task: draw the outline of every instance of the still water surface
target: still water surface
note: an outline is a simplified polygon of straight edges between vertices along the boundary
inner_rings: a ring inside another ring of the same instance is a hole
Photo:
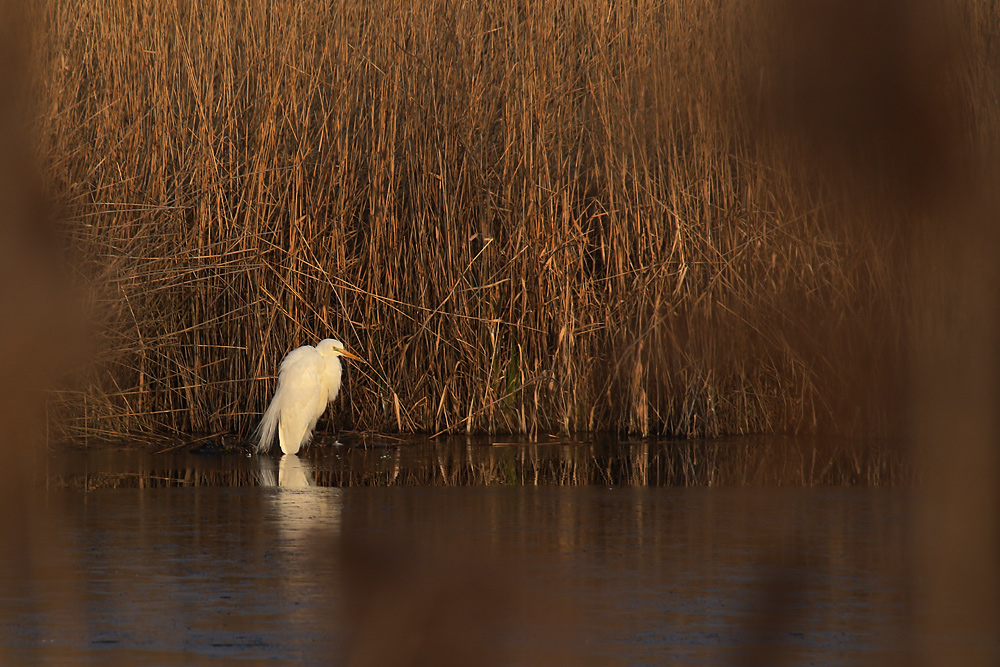
[[[248,664],[559,664],[600,665],[707,664],[880,664],[899,655],[908,641],[908,602],[904,580],[906,491],[893,487],[699,487],[529,484],[372,486],[318,486],[344,467],[344,453],[327,447],[304,459],[177,456],[166,463],[145,452],[102,450],[62,455],[51,464],[46,500],[53,547],[42,552],[28,580],[0,594],[5,660],[13,662],[168,664],[203,664],[215,660]]]

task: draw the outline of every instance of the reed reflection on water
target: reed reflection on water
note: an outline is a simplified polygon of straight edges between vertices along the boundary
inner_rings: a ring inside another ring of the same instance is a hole
[[[295,460],[242,457],[238,455],[197,455],[176,449],[160,455],[146,451],[97,449],[62,452],[48,463],[49,488],[148,488],[164,486],[264,486],[304,484],[341,487],[361,486],[566,485],[592,484],[618,486],[813,485],[901,484],[911,480],[912,472],[899,441],[865,441],[837,438],[750,437],[687,441],[590,439],[534,442],[498,441],[485,437],[383,439],[375,442],[341,437],[348,444],[323,443],[308,450]],[[313,473],[303,480],[300,467],[307,464]]]

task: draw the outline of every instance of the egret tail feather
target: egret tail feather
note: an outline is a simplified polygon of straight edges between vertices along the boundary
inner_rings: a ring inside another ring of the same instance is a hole
[[[255,446],[258,453],[267,453],[271,448],[279,423],[279,416],[278,401],[273,399],[264,414],[254,434]]]

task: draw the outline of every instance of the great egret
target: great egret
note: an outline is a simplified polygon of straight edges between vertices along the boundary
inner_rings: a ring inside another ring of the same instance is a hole
[[[270,448],[277,430],[282,453],[295,454],[311,440],[314,427],[329,403],[335,399],[341,386],[342,369],[339,357],[344,356],[355,360],[364,361],[359,357],[348,352],[340,341],[327,338],[314,347],[307,345],[299,347],[288,353],[281,363],[276,391],[255,433],[257,451],[265,454]]]

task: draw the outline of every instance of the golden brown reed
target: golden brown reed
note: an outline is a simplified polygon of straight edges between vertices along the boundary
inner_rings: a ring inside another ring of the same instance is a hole
[[[0,516],[0,532],[7,537],[0,546],[0,588],[8,598],[18,600],[19,609],[34,619],[35,631],[51,635],[79,630],[78,616],[71,616],[58,623],[52,613],[55,609],[80,603],[79,592],[63,585],[71,564],[61,557],[62,535],[55,527],[58,513],[38,493],[45,475],[45,395],[65,367],[74,359],[79,332],[59,251],[58,233],[52,224],[33,150],[30,116],[26,111],[25,96],[30,89],[28,67],[30,24],[24,11],[26,3],[13,0],[0,4],[0,456],[5,474],[0,487],[0,506],[7,508]],[[29,647],[18,657],[15,623],[4,608],[0,613],[0,664],[41,661],[55,654],[41,643]]]
[[[908,296],[907,308],[899,311],[909,357],[906,377],[907,435],[915,453],[920,479],[910,517],[913,558],[903,566],[912,569],[916,621],[912,653],[896,659],[899,664],[996,664],[1000,649],[994,633],[1000,621],[1000,486],[1000,425],[996,418],[1000,379],[997,351],[1000,338],[1000,276],[998,272],[1000,203],[994,187],[1000,174],[997,29],[1000,10],[996,2],[941,3],[928,0],[846,0],[836,3],[807,0],[796,3],[771,2],[776,20],[771,28],[786,28],[780,56],[771,99],[798,102],[784,117],[810,156],[789,160],[789,171],[823,178],[827,192],[856,197],[833,219],[852,235],[864,226],[897,239],[898,253],[883,255]]]
[[[337,420],[343,426],[377,430],[522,432],[599,430],[696,435],[886,426],[895,387],[883,361],[904,354],[898,331],[907,313],[890,234],[828,225],[832,205],[761,149],[755,103],[768,83],[768,69],[747,64],[753,53],[741,36],[758,16],[732,3],[693,2],[612,4],[583,0],[527,6],[517,2],[287,3],[90,2],[82,6],[51,0],[38,4],[39,123],[50,187],[65,211],[79,276],[90,287],[101,338],[94,371],[53,402],[63,435],[248,431],[266,404],[281,355],[295,346],[336,335],[373,364],[350,366]]]

